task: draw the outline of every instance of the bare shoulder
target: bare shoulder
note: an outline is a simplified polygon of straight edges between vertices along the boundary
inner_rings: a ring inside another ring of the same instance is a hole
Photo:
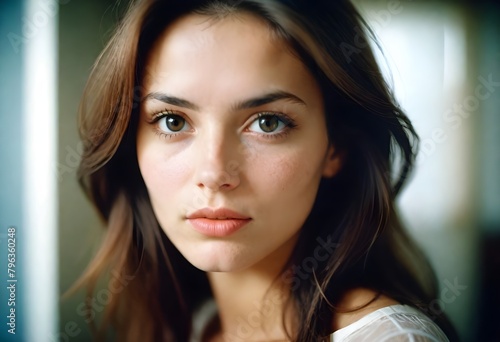
[[[368,314],[384,307],[392,305],[401,304],[388,296],[380,295],[376,292],[372,290],[364,288],[356,288],[351,290],[350,290],[343,296],[338,305],[341,312],[337,312],[334,316],[332,324],[334,332],[341,329],[357,321]]]

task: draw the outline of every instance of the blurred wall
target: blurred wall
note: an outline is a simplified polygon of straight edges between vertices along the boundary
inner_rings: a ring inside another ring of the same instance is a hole
[[[1,79],[0,86],[0,217],[0,267],[2,271],[0,291],[0,314],[1,318],[8,317],[10,308],[7,304],[10,295],[7,285],[8,227],[15,227],[17,231],[17,238],[22,239],[23,207],[23,188],[22,184],[23,162],[22,100],[23,87],[21,75],[23,75],[23,55],[21,51],[14,49],[7,37],[10,32],[20,33],[22,26],[21,18],[24,8],[23,0],[16,2],[0,2],[0,75]],[[12,341],[21,340],[25,337],[22,327],[25,320],[21,316],[22,310],[17,310],[17,336],[8,333],[5,323],[3,319],[0,334],[0,341]],[[19,254],[24,249],[18,242],[17,249],[17,271],[22,269],[21,265],[22,259]],[[16,305],[20,306],[21,293],[19,287],[24,285],[19,281]]]
[[[2,81],[0,85],[1,123],[0,127],[1,139],[0,149],[2,170],[0,174],[1,195],[0,212],[1,229],[0,236],[1,265],[3,265],[1,309],[3,320],[0,340],[5,341],[33,340],[46,341],[58,324],[57,305],[57,262],[56,239],[57,230],[56,205],[57,199],[55,173],[57,136],[56,131],[57,122],[56,96],[57,4],[31,0],[0,2],[0,48]]]
[[[77,180],[77,168],[81,155],[82,149],[77,129],[77,112],[81,96],[92,66],[107,40],[119,14],[114,1],[92,0],[74,0],[60,5],[59,19],[59,151],[58,177],[59,181],[59,251],[60,255],[59,264],[60,273],[59,286],[61,294],[65,293],[80,276],[96,251],[100,241],[100,236],[103,230],[95,212],[82,193]],[[61,300],[60,311],[60,330],[54,334],[55,341],[90,341],[91,337],[85,317],[84,305],[86,298],[82,290],[76,295]],[[93,311],[97,316],[102,312],[107,298],[91,298]]]
[[[477,250],[479,233],[474,224],[475,217],[473,182],[475,170],[472,164],[475,118],[463,122],[458,115],[459,125],[449,119],[454,117],[453,109],[455,104],[460,104],[469,91],[469,75],[475,72],[473,64],[469,64],[467,33],[470,27],[469,19],[461,7],[440,2],[373,2],[363,1],[360,6],[379,37],[384,54],[380,65],[387,64],[388,80],[394,85],[396,98],[414,124],[421,141],[417,163],[412,179],[400,197],[399,202],[402,217],[414,238],[419,242],[436,270],[438,283],[441,289],[438,296],[432,303],[440,305],[450,317],[464,340],[471,340],[476,316],[474,315],[477,290]],[[431,317],[441,311],[437,305],[430,305],[426,310]],[[455,292],[449,297],[450,288]]]
[[[500,336],[491,318],[500,303],[494,289],[498,289],[498,275],[495,283],[487,282],[491,291],[487,296],[482,295],[486,277],[490,279],[494,268],[489,260],[483,256],[483,243],[499,232],[500,212],[500,156],[499,149],[500,53],[499,6],[491,1],[360,1],[355,1],[379,37],[385,56],[379,59],[390,68],[389,82],[394,84],[396,97],[414,124],[421,139],[419,156],[413,178],[399,199],[400,212],[411,233],[429,256],[435,269],[441,290],[436,302],[440,303],[455,325],[464,341],[499,340]],[[490,308],[491,316],[484,313],[480,307]],[[427,309],[431,315],[436,309],[431,306]],[[498,243],[489,248],[499,250]],[[500,264],[497,251],[496,265]]]
[[[481,104],[482,110],[478,113],[479,118],[477,140],[474,163],[478,169],[475,190],[477,194],[478,226],[481,230],[479,255],[481,262],[479,268],[481,274],[478,307],[478,328],[476,337],[477,341],[490,340],[500,341],[500,326],[498,322],[498,307],[500,307],[500,170],[500,13],[500,3],[493,8],[489,6],[484,6],[479,9],[480,17],[477,27],[477,38],[474,42],[473,50],[482,52],[476,57],[478,73],[492,78],[493,82],[491,96]]]

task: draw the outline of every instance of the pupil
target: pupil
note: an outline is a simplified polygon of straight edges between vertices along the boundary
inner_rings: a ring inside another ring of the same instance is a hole
[[[261,129],[265,132],[271,132],[275,131],[278,128],[279,122],[278,118],[275,116],[267,116],[269,117],[264,117],[259,120],[259,125]]]
[[[167,118],[167,127],[172,131],[179,131],[183,128],[185,123],[184,119],[181,118],[177,116],[171,116]]]

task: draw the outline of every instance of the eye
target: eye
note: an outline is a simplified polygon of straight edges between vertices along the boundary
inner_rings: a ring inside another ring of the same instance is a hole
[[[289,119],[282,117],[276,114],[270,113],[262,113],[264,114],[259,114],[258,118],[249,126],[249,130],[257,132],[261,132],[269,134],[272,133],[277,133],[281,131],[291,124]]]
[[[158,125],[158,129],[164,132],[171,133],[175,133],[187,130],[189,127],[189,125],[183,117],[179,115],[170,113],[163,113],[160,118],[157,119]]]

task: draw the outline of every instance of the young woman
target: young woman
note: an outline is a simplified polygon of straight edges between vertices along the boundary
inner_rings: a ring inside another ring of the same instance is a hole
[[[80,281],[93,294],[97,280],[110,272],[116,277],[127,277],[127,284],[112,296],[100,325],[101,339],[111,325],[120,341],[442,341],[457,339],[453,329],[435,304],[436,284],[432,272],[401,226],[393,203],[412,168],[418,139],[411,124],[390,94],[373,56],[368,39],[370,30],[349,1],[253,0],[205,0],[135,1],[95,65],[84,96],[80,116],[80,129],[86,147],[79,171],[81,185],[107,224],[107,235],[100,251]]]

